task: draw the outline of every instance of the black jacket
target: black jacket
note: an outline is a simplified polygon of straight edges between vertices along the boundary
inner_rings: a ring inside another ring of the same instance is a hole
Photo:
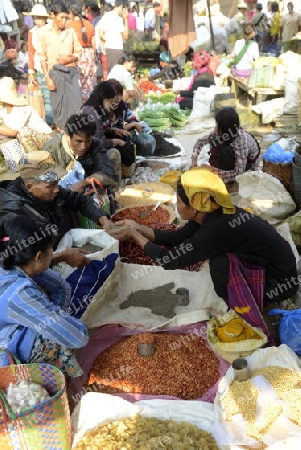
[[[69,210],[74,213],[78,212],[97,223],[101,216],[107,216],[103,209],[98,207],[91,198],[69,190],[61,188],[57,196],[54,201],[43,201],[38,199],[29,192],[27,190],[21,177],[19,177],[15,180],[10,182],[6,188],[0,188],[0,226],[4,226],[5,231],[5,223],[17,215],[23,215],[35,220],[39,219],[42,221],[59,226],[64,216],[64,209]]]

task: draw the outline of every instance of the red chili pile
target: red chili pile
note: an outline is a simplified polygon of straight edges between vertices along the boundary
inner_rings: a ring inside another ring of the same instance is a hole
[[[138,245],[134,239],[129,239],[119,243],[119,251],[120,257],[122,262],[133,264],[146,265],[158,265],[148,256],[144,252],[142,248]],[[165,225],[161,225],[155,224],[153,228],[163,230],[175,230],[179,228],[177,225],[173,224]],[[203,261],[197,263],[189,265],[181,270],[194,271],[199,271],[203,265]]]
[[[141,338],[139,334],[125,338],[114,344],[97,357],[90,372],[88,385],[94,385],[95,389],[105,393],[124,392],[154,395],[168,395],[187,400],[197,399],[201,397],[219,380],[219,361],[212,350],[208,349],[204,340],[195,334],[169,334],[163,333],[152,333],[155,343],[155,351],[152,356],[140,356],[138,349],[138,344]]]
[[[163,94],[165,91],[165,90],[160,89],[156,84],[151,81],[141,81],[139,85],[142,90],[146,95],[147,93],[148,95],[149,91],[154,91],[156,92],[160,90]]]
[[[139,224],[149,226],[159,224],[168,224],[170,219],[170,213],[165,209],[160,206],[154,211],[154,205],[145,206],[129,207],[116,212],[112,218],[113,223],[114,222],[122,220],[129,219],[133,220]],[[146,212],[147,216],[146,218],[141,218],[140,215],[141,212]]]

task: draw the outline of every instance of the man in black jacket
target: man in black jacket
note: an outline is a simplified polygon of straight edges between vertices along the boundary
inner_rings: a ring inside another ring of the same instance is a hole
[[[7,222],[15,216],[21,214],[35,220],[46,222],[57,227],[59,236],[61,236],[70,229],[78,227],[75,218],[78,211],[85,216],[104,227],[110,224],[110,220],[104,210],[96,205],[92,198],[70,190],[61,188],[58,184],[59,178],[66,172],[57,167],[52,167],[45,169],[45,166],[41,168],[38,166],[31,168],[20,169],[21,176],[10,182],[5,181],[0,184],[0,226],[6,227]],[[80,267],[90,262],[85,256],[85,251],[80,249],[73,248],[60,252],[56,253],[53,257],[52,263],[54,264],[64,261],[72,267]]]

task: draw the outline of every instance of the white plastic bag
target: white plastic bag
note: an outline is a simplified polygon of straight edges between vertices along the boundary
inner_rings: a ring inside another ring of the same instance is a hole
[[[209,30],[203,25],[200,26],[196,28],[196,31],[197,39],[190,43],[190,46],[193,50],[195,52],[202,49],[203,50],[208,50],[210,49],[211,41],[211,36]]]
[[[235,178],[239,185],[239,194],[241,198],[239,202],[238,206],[248,210],[272,224],[276,224],[291,215],[296,208],[296,205],[289,193],[278,179],[268,174],[261,171],[249,171]]]
[[[285,97],[284,114],[297,114],[298,110],[298,80],[301,69],[301,64],[297,64],[293,69],[288,71],[285,81]]]
[[[221,94],[225,92],[223,88],[212,86],[208,88],[204,87],[199,87],[194,94],[193,99],[193,109],[189,119],[191,120],[196,119],[208,117],[212,116],[214,111],[214,98],[216,94]]]
[[[103,248],[100,251],[86,255],[86,257],[92,260],[101,261],[111,254],[115,254],[119,255],[119,244],[117,240],[108,235],[105,231],[98,229],[72,229],[63,236],[57,247],[56,252],[59,252],[72,247],[76,247],[80,248],[87,244],[93,244]],[[83,299],[83,304],[86,308],[80,319],[85,322],[88,328],[91,321],[95,314],[106,304],[114,300],[118,294],[120,263],[119,256],[118,257],[113,270],[108,276],[98,291],[90,298]],[[74,268],[63,262],[54,266],[53,269],[59,272],[65,280],[78,268]]]
[[[216,415],[216,421],[221,428],[225,430],[225,439],[223,443],[225,445],[229,444],[238,445],[238,449],[242,449],[247,445],[258,444],[258,442],[248,436],[244,430],[245,422],[242,416],[238,415],[234,416],[232,423],[225,420],[226,414],[223,403],[223,399],[227,394],[231,385],[234,380],[234,369],[230,366],[226,374],[221,380],[219,384],[217,393],[214,402],[214,407]],[[271,366],[276,366],[289,369],[298,373],[301,375],[301,369],[300,362],[296,354],[286,345],[283,344],[278,347],[271,347],[257,350],[251,355],[244,358],[248,361],[248,366],[252,373],[256,370]],[[284,437],[281,429],[279,431],[279,442],[281,438],[282,446],[276,448],[280,449],[289,448],[292,450],[301,446],[301,428],[298,426],[299,435],[297,438],[298,445],[295,447],[286,447],[285,441],[292,437],[296,437],[296,435],[290,435],[288,427]],[[272,432],[275,433],[275,427],[271,426],[264,438],[265,442],[272,441]],[[233,434],[230,442],[228,439],[229,434]],[[280,416],[277,420],[282,418]]]
[[[137,401],[133,404],[121,398],[106,394],[91,392],[87,392],[81,399],[71,416],[72,434],[74,436],[72,449],[74,448],[81,438],[97,427],[115,420],[121,420],[139,414],[144,417],[154,417],[163,420],[185,421],[195,425],[199,428],[212,433],[219,446],[223,445],[223,441],[228,437],[221,434],[219,429],[218,424],[214,424],[214,409],[212,404],[201,401],[169,400],[158,399]],[[158,445],[158,449],[166,447]],[[168,436],[168,428],[166,432]]]

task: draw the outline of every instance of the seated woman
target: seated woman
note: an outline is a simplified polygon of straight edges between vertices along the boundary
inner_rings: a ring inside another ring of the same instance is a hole
[[[127,131],[136,130],[139,134],[142,130],[142,126],[135,115],[128,106],[123,100],[123,88],[120,82],[114,79],[109,79],[110,82],[115,88],[120,101],[116,109],[112,110],[109,114],[109,118],[111,123],[110,132],[115,133],[119,133],[120,128]]]
[[[253,61],[259,58],[259,48],[258,44],[254,40],[255,32],[255,28],[253,24],[249,23],[244,23],[243,26],[244,39],[236,41],[232,54],[232,58],[234,59],[232,67],[231,66],[232,73],[235,77],[244,78],[249,78],[251,74],[252,66]]]
[[[61,277],[58,273],[49,268],[53,254],[53,246],[56,240],[56,226],[30,220],[22,216],[17,216],[1,231],[0,244],[1,253],[0,282],[0,298],[2,306],[0,310],[0,342],[2,347],[16,355],[24,363],[44,363],[51,364],[59,368],[66,376],[75,377],[82,375],[82,371],[72,351],[86,345],[89,338],[86,325],[79,320],[70,316],[67,311],[70,299],[70,287]],[[0,365],[7,365],[7,359],[0,353]]]
[[[107,230],[113,237],[121,241],[130,238],[134,239],[151,259],[165,269],[171,270],[180,269],[200,261],[209,260],[210,273],[216,293],[227,302],[230,307],[237,310],[247,322],[264,328],[264,323],[259,311],[265,301],[279,302],[292,296],[298,291],[298,278],[295,257],[290,246],[268,222],[240,208],[233,206],[230,197],[222,180],[208,168],[197,168],[188,171],[181,176],[177,188],[177,209],[182,219],[189,222],[176,231],[157,230],[140,225],[130,219],[115,223],[121,227]],[[253,282],[253,291],[249,286]],[[251,273],[254,277],[251,281]]]
[[[27,75],[22,71],[16,68],[17,57],[17,53],[16,49],[12,48],[11,48],[4,50],[3,57],[3,63],[2,61],[0,65],[1,67],[1,72],[5,71],[5,76],[13,78],[17,83],[24,82],[26,82],[27,79]]]
[[[9,138],[17,138],[20,143],[23,147],[26,153],[33,151],[41,150],[45,142],[51,138],[52,134],[52,130],[39,115],[35,109],[28,105],[25,99],[17,93],[16,84],[12,78],[8,77],[0,78],[0,134]]]
[[[19,50],[16,62],[16,68],[22,72],[23,73],[28,73],[28,46],[26,42],[24,41],[20,41],[18,45],[18,48]]]
[[[180,94],[180,96],[176,101],[179,105],[181,109],[193,109],[193,96],[195,91],[200,87],[209,87],[214,84],[214,76],[212,71],[210,67],[210,55],[206,51],[202,50],[195,53],[193,59],[193,64],[194,74],[191,80],[190,84],[186,90],[177,91],[174,93]]]
[[[120,101],[120,99],[114,86],[109,81],[105,81],[98,84],[86,102],[82,106],[79,112],[83,114],[91,114],[95,120],[96,124],[96,130],[95,135],[101,142],[103,147],[107,149],[113,148],[124,145],[124,141],[120,137],[126,134],[122,129],[116,134],[118,138],[108,139],[105,134],[105,132],[110,126],[109,114],[116,108]]]
[[[120,102],[120,99],[114,86],[109,81],[105,81],[98,84],[87,101],[83,105],[79,112],[93,116],[96,122],[96,130],[95,137],[101,140],[103,147],[107,149],[107,153],[112,162],[112,166],[115,168],[120,166],[120,158],[125,167],[131,167],[135,161],[135,156],[133,147],[130,142],[129,137],[129,133],[125,130],[116,127],[113,137],[110,132],[111,124],[109,116],[118,106]]]
[[[183,76],[184,74],[180,67],[179,67],[177,63],[172,61],[172,57],[168,51],[165,51],[160,53],[159,60],[159,72],[155,73],[156,74],[149,76],[149,80],[153,81],[154,80],[174,80]]]
[[[214,131],[200,139],[194,144],[190,167],[192,168],[197,166],[198,157],[204,145],[210,144],[210,155],[209,162],[211,166],[215,168],[215,171],[221,178],[227,186],[233,184],[237,175],[241,174],[248,170],[259,170],[259,164],[260,148],[256,139],[240,126],[239,116],[233,108],[229,107],[223,107],[215,116],[216,124]]]

